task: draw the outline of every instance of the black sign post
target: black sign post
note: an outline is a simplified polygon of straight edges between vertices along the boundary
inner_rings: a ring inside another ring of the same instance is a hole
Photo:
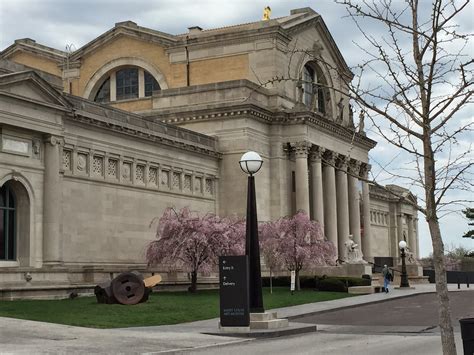
[[[219,256],[219,263],[220,299],[220,325],[224,327],[248,327],[250,322],[249,311],[249,289],[248,266],[248,256]]]

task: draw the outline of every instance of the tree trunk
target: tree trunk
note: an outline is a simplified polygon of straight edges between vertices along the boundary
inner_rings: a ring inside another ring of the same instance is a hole
[[[443,353],[445,355],[456,355],[456,348],[453,329],[451,321],[451,314],[448,294],[446,270],[444,255],[444,245],[442,240],[436,208],[435,185],[436,180],[434,155],[432,150],[431,135],[429,124],[424,127],[424,137],[423,141],[424,147],[425,196],[426,198],[426,219],[429,226],[433,250],[433,261],[435,270],[436,288],[439,305],[439,323]]]
[[[299,270],[295,270],[295,284],[296,282],[295,287],[296,291],[300,291],[300,281]]]
[[[272,294],[272,270],[270,267],[270,294]]]
[[[188,292],[195,293],[197,290],[197,271],[192,271],[191,274],[191,285],[188,290],[190,291]]]

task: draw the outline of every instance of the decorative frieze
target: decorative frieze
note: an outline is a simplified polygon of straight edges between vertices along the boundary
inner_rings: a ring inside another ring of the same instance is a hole
[[[123,162],[122,168],[121,171],[121,176],[124,181],[128,182],[132,180],[131,174],[132,170],[132,163],[130,162]]]
[[[139,183],[143,183],[146,181],[144,180],[145,174],[145,167],[146,166],[137,164],[135,170],[135,181]]]
[[[190,195],[195,194],[201,195],[208,198],[215,195],[216,188],[215,183],[215,177],[211,175],[205,175],[201,172],[197,174],[189,170],[184,171],[181,167],[164,166],[157,162],[147,162],[142,158],[138,158],[120,156],[115,153],[110,153],[101,151],[87,150],[83,147],[78,147],[69,145],[61,150],[62,166],[65,176],[76,176],[84,179],[103,180],[110,183],[133,185],[143,188],[177,192]]]
[[[62,161],[62,165],[64,170],[67,171],[71,171],[72,165],[72,152],[69,150],[63,150]]]
[[[116,179],[118,175],[118,161],[119,160],[110,158],[108,159],[107,168],[107,177],[111,178]]]
[[[148,174],[148,184],[152,185],[153,186],[157,186],[157,182],[158,170],[156,167],[149,167]]]
[[[184,183],[183,190],[186,192],[192,192],[192,176],[186,174],[184,177]]]
[[[85,153],[78,153],[77,156],[77,162],[76,166],[77,170],[79,173],[86,174],[87,172],[88,155]]]
[[[104,159],[102,156],[94,156],[92,162],[92,173],[97,176],[103,176],[103,171],[104,171],[103,167],[103,163]]]

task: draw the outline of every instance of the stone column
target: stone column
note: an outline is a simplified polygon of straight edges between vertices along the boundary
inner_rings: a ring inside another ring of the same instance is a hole
[[[45,150],[44,155],[45,172],[44,173],[43,210],[43,264],[58,265],[62,263],[62,243],[60,231],[61,215],[61,210],[62,180],[60,175],[61,161],[60,156],[62,153],[61,148],[61,138],[53,136],[48,136],[44,143]]]
[[[311,169],[312,183],[313,188],[312,191],[312,201],[313,209],[312,218],[320,223],[324,231],[324,215],[323,192],[322,163],[322,155],[324,152],[324,148],[318,147],[313,150],[310,156]]]
[[[354,242],[358,244],[360,250],[362,251],[361,235],[360,230],[360,197],[358,189],[358,178],[360,170],[360,162],[358,161],[352,160],[349,165],[348,184],[349,206],[350,233],[354,238]]]
[[[395,251],[393,256],[400,257],[400,253],[399,246],[398,247],[399,242],[403,240],[403,215],[404,214],[400,213],[397,216],[397,239],[392,247],[394,248],[394,252]]]
[[[309,214],[310,213],[309,202],[309,192],[308,169],[308,158],[309,146],[307,142],[299,142],[294,145],[295,157],[296,161],[295,176],[296,210],[302,210]]]
[[[409,249],[413,254],[416,258],[417,252],[418,247],[417,249],[416,237],[414,233],[413,222],[413,216],[407,216],[408,232],[408,238],[407,242]]]
[[[327,150],[323,157],[325,162],[323,170],[323,180],[324,188],[323,193],[324,215],[324,229],[326,237],[333,243],[337,250],[339,250],[338,243],[337,218],[336,191],[335,168],[335,154]]]
[[[362,241],[362,250],[365,260],[372,260],[371,237],[371,231],[370,208],[370,194],[368,181],[368,173],[371,167],[369,164],[362,164],[361,169],[361,175],[364,180],[366,180],[362,182],[362,203],[363,225],[363,236],[361,237]]]
[[[110,74],[110,100],[111,102],[116,101],[116,73],[115,71]]]
[[[345,255],[344,244],[348,239],[349,231],[349,212],[348,189],[347,168],[348,162],[346,156],[341,156],[337,161],[336,181],[337,187],[336,186],[337,206],[337,220],[338,242],[339,257],[343,260]]]

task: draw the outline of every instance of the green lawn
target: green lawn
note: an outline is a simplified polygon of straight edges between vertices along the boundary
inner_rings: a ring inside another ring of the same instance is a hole
[[[0,301],[0,316],[49,322],[69,325],[100,328],[111,328],[160,325],[174,324],[219,317],[219,295],[217,290],[206,290],[192,294],[185,292],[160,292],[151,294],[147,302],[132,306],[97,304],[95,297],[86,297],[62,300],[34,300]],[[316,292],[312,290],[303,290],[295,292],[293,296],[287,288],[273,288],[273,294],[269,294],[269,289],[264,288],[264,305],[266,309],[331,300],[348,297],[348,293],[326,292]]]

